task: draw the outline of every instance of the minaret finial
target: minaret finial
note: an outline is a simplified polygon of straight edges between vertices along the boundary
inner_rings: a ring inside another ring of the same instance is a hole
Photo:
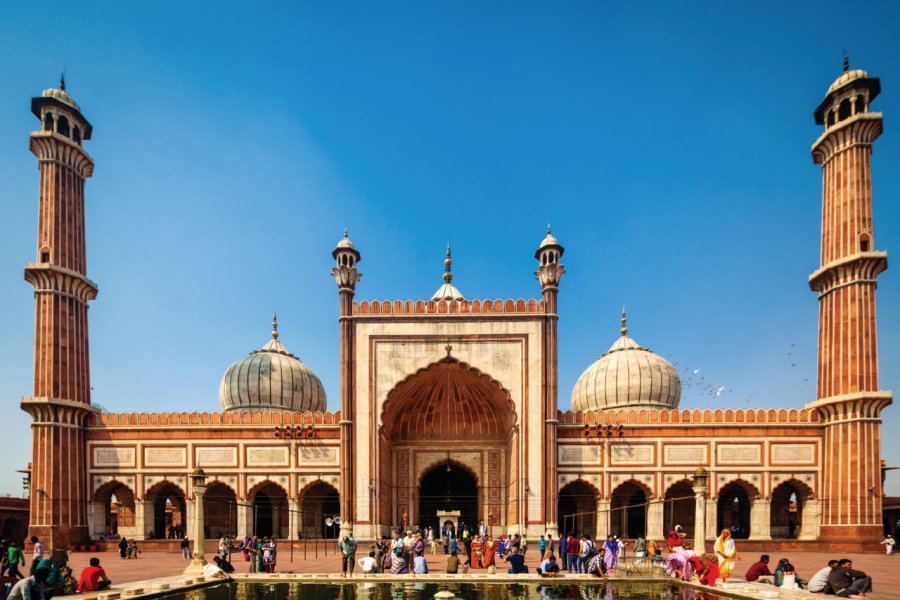
[[[273,311],[273,318],[272,325],[273,329],[272,334],[273,339],[278,339],[279,333],[278,335],[277,311]]]
[[[66,87],[65,80],[65,73],[64,70],[61,74],[59,89],[65,91]]]
[[[444,260],[445,268],[445,272],[443,276],[444,281],[449,284],[453,278],[451,271],[452,262],[451,253],[451,247],[449,239],[448,241],[446,255],[445,262]]]
[[[627,323],[626,308],[624,304],[622,308],[622,313],[621,322],[622,326],[620,330],[622,336],[626,336],[628,332]]]
[[[548,221],[547,230],[548,237],[550,235],[552,235],[551,229],[551,225]]]
[[[345,227],[344,235],[344,239],[349,239],[348,232],[348,228]]]
[[[843,72],[846,72],[845,73],[849,71],[849,57],[847,52],[844,48],[843,53]]]

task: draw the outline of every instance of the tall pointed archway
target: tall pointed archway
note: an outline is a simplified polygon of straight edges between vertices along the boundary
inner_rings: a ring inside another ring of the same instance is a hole
[[[379,519],[384,528],[396,528],[437,523],[437,509],[460,510],[462,520],[473,527],[481,521],[499,531],[507,524],[511,513],[510,505],[517,502],[514,485],[516,478],[509,474],[517,464],[516,439],[516,411],[509,392],[496,380],[450,355],[448,350],[448,355],[402,380],[391,390],[383,406],[379,444],[381,472],[377,486],[379,501]]]

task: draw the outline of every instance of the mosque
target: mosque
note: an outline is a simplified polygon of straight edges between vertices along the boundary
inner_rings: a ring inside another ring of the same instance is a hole
[[[875,304],[876,278],[887,266],[887,256],[874,245],[870,163],[871,145],[882,133],[882,115],[869,109],[880,90],[879,79],[846,66],[813,114],[822,131],[811,152],[823,175],[821,260],[808,283],[819,299],[817,398],[803,407],[777,410],[680,410],[681,382],[672,364],[631,338],[623,311],[621,331],[599,358],[583,357],[586,368],[571,393],[571,411],[559,411],[557,322],[564,246],[549,230],[537,246],[534,299],[471,299],[454,286],[448,246],[444,283],[433,296],[416,300],[357,300],[362,252],[345,233],[333,250],[340,343],[340,411],[328,412],[323,383],[279,335],[275,319],[270,339],[226,368],[220,386],[221,412],[108,413],[91,404],[87,308],[99,289],[86,275],[84,189],[94,164],[84,147],[93,129],[62,83],[31,100],[40,128],[30,134],[30,149],[40,162],[37,259],[25,266],[25,279],[35,287],[34,393],[20,402],[32,418],[33,444],[29,533],[63,546],[113,533],[140,539],[169,536],[179,528],[190,532],[196,503],[191,471],[200,466],[209,477],[203,504],[208,533],[270,534],[287,539],[329,537],[350,528],[361,540],[413,525],[438,526],[445,517],[486,524],[495,534],[520,531],[531,537],[571,530],[658,538],[677,522],[693,537],[712,539],[727,526],[741,539],[857,544],[880,540],[883,489],[880,453],[880,413],[892,400],[878,385]]]

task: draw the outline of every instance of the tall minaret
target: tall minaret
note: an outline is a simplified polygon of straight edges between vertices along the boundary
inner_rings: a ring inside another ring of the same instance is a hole
[[[353,359],[354,347],[352,318],[352,304],[357,284],[362,275],[356,268],[362,257],[349,239],[347,230],[332,253],[337,265],[331,272],[338,286],[339,298],[340,358],[340,462],[341,466],[339,492],[340,496],[341,535],[351,532],[354,519],[354,495],[356,470],[354,465],[357,459],[353,431],[353,372]],[[370,507],[370,511],[374,511],[374,507]]]
[[[92,175],[93,161],[82,148],[83,141],[91,138],[92,128],[68,93],[63,78],[58,88],[45,90],[41,96],[32,99],[31,108],[42,127],[30,135],[30,150],[39,160],[39,201],[37,255],[36,261],[25,265],[25,279],[34,286],[36,304],[33,396],[22,399],[21,407],[32,416],[33,446],[30,504],[30,535],[37,535],[46,544],[62,548],[88,539],[87,504],[89,497],[86,477],[84,427],[87,418],[95,409],[91,408],[88,336],[88,302],[96,298],[97,286],[86,277],[84,202],[84,180]]]
[[[544,404],[542,412],[544,423],[544,431],[542,447],[544,451],[543,462],[545,466],[542,503],[547,533],[558,537],[557,509],[558,497],[557,411],[558,407],[558,304],[557,300],[559,283],[566,269],[560,262],[564,249],[553,235],[548,224],[546,237],[541,243],[535,254],[540,266],[535,275],[541,284],[545,318],[543,323],[544,389]]]
[[[880,411],[892,402],[890,392],[880,391],[878,384],[875,303],[876,277],[887,268],[887,253],[874,250],[870,159],[873,143],[882,132],[882,115],[868,110],[881,89],[879,79],[870,77],[864,70],[850,70],[845,56],[844,72],[828,89],[824,100],[814,112],[816,123],[826,128],[812,148],[814,163],[822,165],[823,179],[821,265],[809,278],[810,287],[819,295],[817,400],[809,406],[817,408],[825,419],[825,439],[823,457],[822,518],[820,536],[824,539],[879,541],[882,533],[882,486],[880,464]]]

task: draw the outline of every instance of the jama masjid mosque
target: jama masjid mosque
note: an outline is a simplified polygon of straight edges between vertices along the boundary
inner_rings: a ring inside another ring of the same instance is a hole
[[[453,285],[449,247],[443,285],[432,297],[415,300],[357,300],[363,254],[345,234],[333,250],[340,349],[340,411],[326,412],[326,393],[318,377],[279,337],[275,321],[270,339],[226,369],[220,385],[221,411],[170,413],[104,413],[91,404],[87,313],[99,287],[86,276],[84,190],[94,164],[84,147],[93,129],[63,83],[32,99],[31,108],[41,127],[30,135],[30,148],[39,164],[38,231],[35,261],[25,266],[25,279],[35,287],[34,393],[20,402],[33,419],[30,534],[63,546],[112,532],[139,539],[165,536],[174,524],[191,531],[195,498],[190,472],[200,466],[209,477],[203,501],[208,532],[265,533],[290,539],[336,535],[338,526],[363,539],[415,524],[438,526],[438,511],[455,512],[468,523],[484,522],[496,532],[524,532],[531,537],[567,529],[659,538],[677,522],[693,537],[712,539],[723,526],[750,540],[781,538],[837,543],[881,540],[880,414],[892,397],[878,386],[875,304],[876,277],[887,268],[887,257],[874,243],[870,163],[872,144],[882,132],[882,115],[869,109],[880,90],[879,78],[845,67],[813,114],[822,131],[811,152],[823,175],[821,259],[808,283],[819,299],[817,397],[801,408],[774,410],[680,410],[681,383],[671,364],[630,337],[624,313],[620,333],[592,364],[585,355],[586,368],[571,393],[571,412],[558,409],[557,297],[562,287],[564,246],[549,232],[536,248],[536,298],[513,300],[469,299]]]

